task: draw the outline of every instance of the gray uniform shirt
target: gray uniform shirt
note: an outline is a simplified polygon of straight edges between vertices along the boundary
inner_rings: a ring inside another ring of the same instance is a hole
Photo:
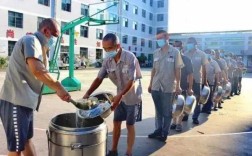
[[[168,51],[169,52],[162,52],[160,48],[155,51],[154,54],[154,65],[153,67],[155,71],[155,73],[153,77],[152,86],[152,90],[158,91],[160,90],[166,93],[171,93],[175,92],[176,83],[175,76],[175,69],[179,68],[181,69],[184,65],[181,56],[180,52],[177,49],[170,45]]]
[[[237,61],[237,65],[239,69],[238,72],[238,76],[241,77],[242,77],[243,73],[244,63],[241,61]]]
[[[221,71],[225,73],[226,74],[227,74],[228,68],[226,60],[222,58],[218,58],[220,59],[215,59],[215,61],[219,64]],[[219,75],[219,78],[221,82],[224,80],[224,77],[223,73]]]
[[[0,99],[7,101],[14,104],[30,108],[35,110],[38,104],[40,103],[41,99],[42,83],[38,80],[33,75],[28,68],[26,61],[27,58],[36,58],[42,62],[42,45],[46,45],[47,41],[43,34],[37,32],[33,35],[27,35],[21,38],[15,45],[12,54],[10,58],[8,67],[6,73],[6,75],[3,86],[0,93]]]
[[[236,61],[232,59],[227,59],[228,71],[228,78],[231,79],[235,76],[236,72],[235,74],[235,71],[237,67]]]
[[[191,59],[193,66],[193,76],[195,83],[202,83],[202,66],[207,64],[208,62],[206,56],[206,54],[200,50],[199,49],[195,49],[197,50],[193,53],[189,52],[185,53],[185,56],[189,57]]]
[[[207,65],[206,63],[206,75],[209,85],[213,85],[215,84],[215,80],[216,74],[221,72],[221,70],[218,64],[215,60],[211,59]]]
[[[117,63],[111,58],[107,59],[103,61],[103,65],[98,74],[98,78],[104,79],[107,75],[111,81],[117,86],[117,93],[119,93],[123,91],[127,84],[130,80],[135,80],[141,77],[137,77],[136,70],[138,63],[136,58],[133,53],[128,52],[126,51],[122,51],[120,59]],[[137,95],[136,92],[135,86],[134,86],[123,96],[122,101],[127,105],[132,105],[136,104],[140,102],[140,100]]]

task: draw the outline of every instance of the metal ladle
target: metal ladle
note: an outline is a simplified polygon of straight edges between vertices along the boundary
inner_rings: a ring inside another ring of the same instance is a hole
[[[68,102],[71,102],[74,106],[75,104],[75,107],[79,108],[77,109],[88,110],[89,108],[89,106],[84,104],[84,103],[74,101],[73,99],[69,99],[71,100]]]

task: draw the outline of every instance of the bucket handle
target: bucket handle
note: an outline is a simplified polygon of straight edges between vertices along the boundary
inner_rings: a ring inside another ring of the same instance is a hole
[[[70,145],[71,149],[71,150],[80,149],[87,148],[91,147],[96,146],[102,143],[101,141],[100,143],[98,143],[91,145],[84,145],[80,143],[73,143]]]

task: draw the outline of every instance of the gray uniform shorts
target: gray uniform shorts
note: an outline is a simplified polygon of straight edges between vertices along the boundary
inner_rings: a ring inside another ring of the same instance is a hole
[[[2,100],[0,100],[0,117],[2,121],[5,132],[6,133],[7,147],[9,151],[16,152],[23,151],[25,146],[26,142],[33,137],[33,110],[29,108],[12,104],[12,103]]]
[[[121,102],[116,108],[114,112],[114,121],[125,121],[126,119],[126,124],[129,125],[133,125],[135,124],[137,109],[137,105],[127,105],[123,102]]]

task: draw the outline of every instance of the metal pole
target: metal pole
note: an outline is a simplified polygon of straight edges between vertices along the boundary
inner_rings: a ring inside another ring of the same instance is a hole
[[[117,26],[117,30],[118,34],[117,34],[120,41],[121,43],[122,39],[122,33],[121,35],[122,24],[122,1],[119,1],[118,4],[119,5],[118,8],[118,14],[119,24]]]
[[[56,18],[56,8],[57,10],[56,6],[57,6],[56,0],[51,0],[51,18],[57,19]]]
[[[74,33],[75,27],[73,27],[68,31],[70,31],[69,34],[70,32],[69,37],[69,77],[72,78],[74,77],[74,61],[75,60],[74,56],[75,58],[74,53],[74,47],[75,43],[74,38]]]

